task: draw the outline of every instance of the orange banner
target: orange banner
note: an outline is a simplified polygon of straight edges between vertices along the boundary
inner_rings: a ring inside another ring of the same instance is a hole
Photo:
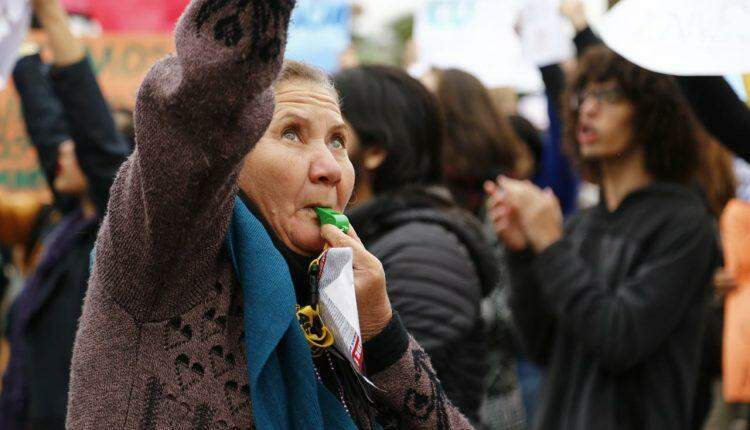
[[[750,246],[750,203],[732,199],[721,218],[721,233],[724,250],[724,261],[726,269],[735,279],[739,287],[727,295],[725,302],[725,309],[723,367],[723,381],[724,397],[727,402],[750,402]]]
[[[88,49],[102,89],[112,108],[133,108],[136,92],[144,76],[155,62],[173,50],[172,37],[168,35],[143,35],[113,34],[94,39],[84,39]],[[37,163],[36,153],[29,143],[20,109],[19,99],[11,82],[0,94],[0,187],[12,189],[33,189],[43,187],[45,183]]]

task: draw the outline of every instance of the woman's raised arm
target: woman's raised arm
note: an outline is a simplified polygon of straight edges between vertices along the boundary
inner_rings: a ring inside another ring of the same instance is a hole
[[[112,189],[108,212],[99,235],[92,278],[102,284],[114,300],[137,320],[157,320],[186,311],[176,306],[192,306],[204,295],[199,286],[207,286],[225,236],[236,190],[236,176],[243,158],[262,135],[270,121],[273,109],[273,96],[270,88],[281,67],[290,14],[294,0],[263,0],[232,2],[225,0],[193,0],[179,21],[175,33],[176,54],[159,61],[147,75],[138,93],[135,111],[136,150],[121,170]]]

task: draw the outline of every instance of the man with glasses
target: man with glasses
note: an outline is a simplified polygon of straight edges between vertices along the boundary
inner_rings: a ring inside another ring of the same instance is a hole
[[[535,429],[639,429],[680,430],[690,428],[701,353],[704,315],[711,277],[720,259],[713,219],[700,193],[693,188],[700,146],[705,138],[673,79],[641,69],[602,46],[589,49],[582,58],[569,90],[565,138],[585,178],[601,186],[600,205],[577,213],[563,226],[559,205],[553,194],[527,183],[504,178],[484,186],[490,195],[488,212],[496,233],[512,251],[509,263],[512,277],[511,306],[521,340],[531,358],[547,368],[535,424]]]

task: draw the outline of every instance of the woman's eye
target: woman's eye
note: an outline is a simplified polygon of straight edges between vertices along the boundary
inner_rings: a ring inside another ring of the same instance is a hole
[[[288,140],[295,141],[300,140],[296,131],[292,129],[286,129],[282,134],[282,138]]]
[[[338,136],[334,136],[336,137],[333,137],[330,144],[333,149],[341,149],[345,148],[345,144],[343,138]]]

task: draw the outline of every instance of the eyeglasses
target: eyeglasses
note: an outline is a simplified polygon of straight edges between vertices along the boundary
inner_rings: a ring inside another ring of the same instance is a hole
[[[623,100],[625,97],[621,90],[617,88],[601,88],[580,92],[572,97],[571,104],[574,109],[579,109],[589,97],[593,97],[598,104],[606,103],[611,105]]]

